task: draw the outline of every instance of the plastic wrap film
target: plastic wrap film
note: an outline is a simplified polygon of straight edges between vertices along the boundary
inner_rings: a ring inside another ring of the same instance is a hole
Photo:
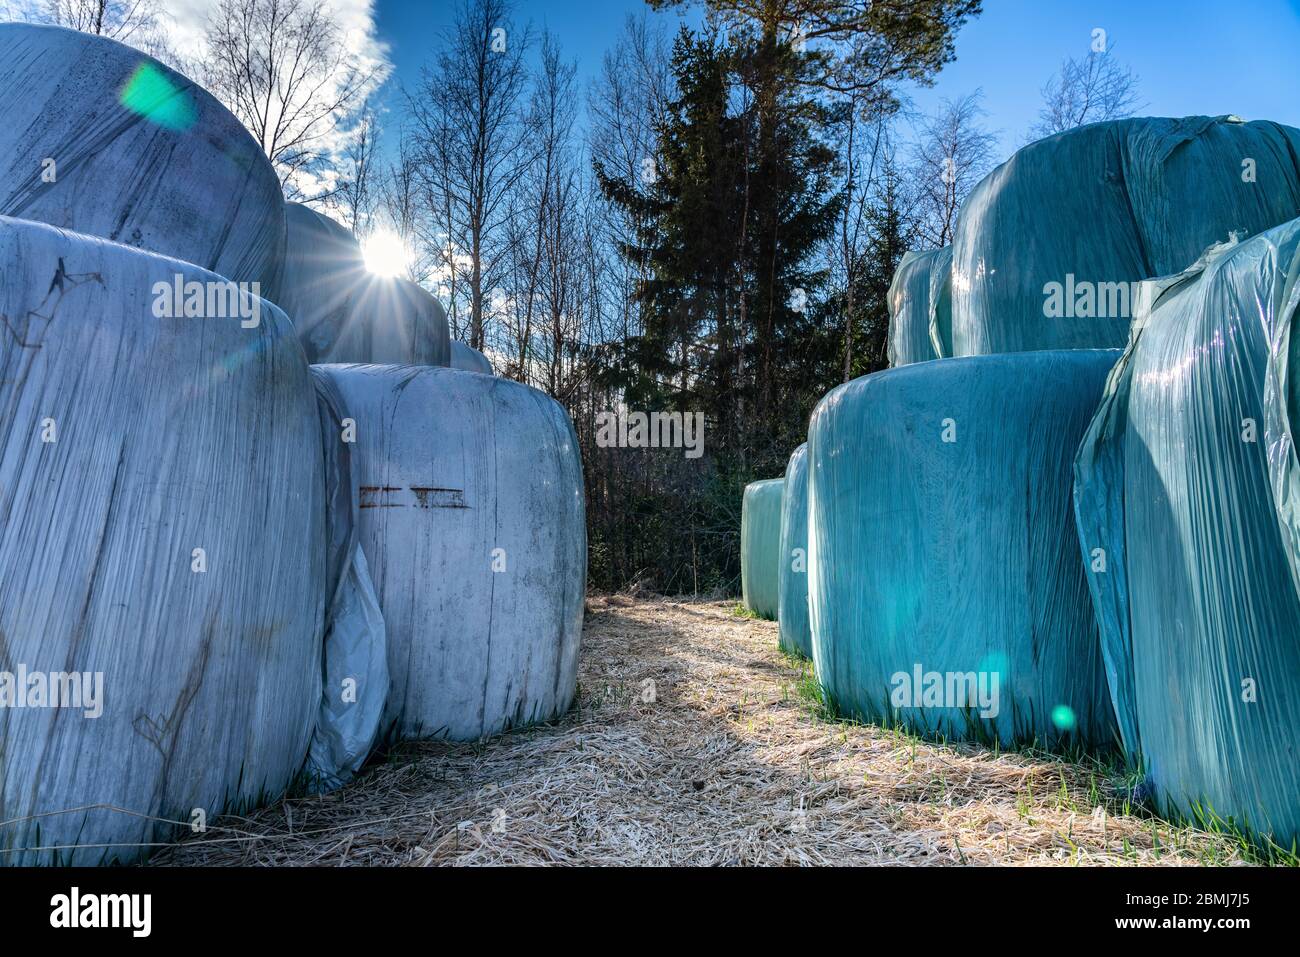
[[[808,518],[807,511],[807,443],[800,445],[791,456],[787,465],[782,503],[778,579],[778,605],[779,645],[784,651],[807,658],[812,657],[808,612],[807,565]]]
[[[281,186],[272,165],[244,126],[205,90],[147,55],[110,39],[59,27],[0,23],[0,215],[40,221],[181,259],[241,282],[260,282],[259,294],[274,301],[278,295],[281,246],[285,232]]]
[[[445,310],[426,289],[406,279],[382,276],[367,270],[360,245],[352,232],[334,220],[298,203],[285,203],[287,230],[284,251],[284,276],[279,303],[293,321],[311,363],[385,363],[447,366],[451,364],[450,340]]]
[[[1101,630],[1109,680],[1126,747],[1141,762],[1161,811],[1228,821],[1254,835],[1268,834],[1286,848],[1300,836],[1300,605],[1296,571],[1296,462],[1291,428],[1296,386],[1288,373],[1294,353],[1290,331],[1300,297],[1300,220],[1239,243],[1216,247],[1180,275],[1149,285],[1151,307],[1138,313],[1132,341],[1108,383],[1105,398],[1078,453],[1075,496],[1080,540]]]
[[[1071,508],[1072,461],[1118,351],[1082,350],[940,360],[876,373],[839,386],[813,412],[809,436],[809,603],[815,671],[830,703],[848,717],[905,724],[917,731],[964,739],[1015,743],[1111,745],[1115,739],[1113,716]]]
[[[930,331],[930,304],[932,269],[942,257],[940,249],[926,252],[906,252],[893,275],[887,298],[890,317],[888,348],[890,365],[895,367],[936,358]]]
[[[383,726],[392,737],[441,737],[469,741],[520,725],[554,718],[568,709],[575,693],[586,577],[585,511],[581,463],[572,424],[558,403],[534,389],[509,380],[448,369],[406,366],[330,365],[317,368],[336,385],[357,428],[353,462],[359,470],[362,542],[386,625],[391,683]]]
[[[928,323],[931,346],[937,358],[953,358],[952,331],[952,266],[953,250],[950,245],[939,250],[930,268],[930,279]]]
[[[242,296],[235,316],[188,317],[174,309],[176,281],[228,289],[227,280],[186,263],[40,224],[0,218],[0,319],[0,699],[0,860],[8,864],[134,862],[201,808],[208,818],[279,795],[302,768],[321,697],[321,645],[326,586],[325,484],[317,404],[307,365],[287,318],[271,303]]]
[[[1185,270],[1208,245],[1257,233],[1300,216],[1300,130],[1265,121],[1243,122],[1235,117],[1133,118],[1085,126],[1026,145],[974,187],[960,210],[954,234],[952,308],[953,354],[960,356],[1061,348],[1124,347],[1133,311],[1133,282]]]
[[[778,571],[780,559],[783,490],[784,478],[753,482],[746,486],[742,500],[741,543],[742,594],[744,605],[758,616],[771,620],[777,620],[779,601],[779,582]]]
[[[490,362],[482,352],[458,341],[451,341],[451,366],[458,369],[492,375],[493,370]]]
[[[322,700],[308,756],[309,783],[321,792],[342,786],[360,769],[376,743],[389,690],[385,626],[359,537],[359,483],[351,460],[355,423],[334,383],[318,369],[311,370],[317,392],[327,491],[327,599],[322,671]]]

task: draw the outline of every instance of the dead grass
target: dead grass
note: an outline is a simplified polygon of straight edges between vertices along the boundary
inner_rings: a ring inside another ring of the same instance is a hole
[[[822,720],[806,695],[807,669],[777,652],[775,624],[736,617],[728,602],[691,603],[615,596],[589,600],[577,708],[555,725],[525,729],[477,744],[416,743],[404,745],[351,785],[327,796],[288,799],[244,818],[220,818],[209,830],[154,858],[167,865],[424,865],[467,864],[724,865],[823,864],[1241,864],[1243,853],[1235,841],[1124,812],[1120,785],[1103,770],[1038,756],[927,743],[899,732]]]

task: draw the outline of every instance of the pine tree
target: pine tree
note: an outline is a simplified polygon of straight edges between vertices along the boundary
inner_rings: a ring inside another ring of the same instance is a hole
[[[679,93],[659,135],[659,155],[648,164],[648,183],[613,180],[598,168],[596,173],[607,198],[625,208],[644,226],[636,246],[622,252],[650,265],[650,277],[638,294],[643,310],[643,333],[629,344],[624,386],[627,401],[706,410],[724,449],[773,455],[801,432],[808,411],[787,401],[796,394],[806,403],[810,371],[818,369],[818,352],[833,353],[835,347],[817,333],[823,323],[817,308],[826,273],[814,264],[814,253],[832,230],[841,200],[831,179],[836,155],[821,133],[834,121],[830,110],[800,85],[800,75],[813,61],[789,45],[743,34],[725,45],[714,30],[699,34],[683,29],[674,45],[673,70]],[[756,89],[754,83],[776,71],[771,88]]]

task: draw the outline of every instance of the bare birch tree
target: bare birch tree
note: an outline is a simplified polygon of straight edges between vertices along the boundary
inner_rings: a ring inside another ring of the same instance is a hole
[[[206,27],[203,83],[243,122],[276,167],[288,198],[313,202],[329,198],[339,186],[335,163],[369,91],[380,77],[378,69],[352,53],[325,0],[221,0]]]
[[[376,211],[379,205],[382,185],[379,181],[381,174],[377,168],[380,138],[380,128],[374,108],[368,103],[362,110],[354,131],[343,151],[338,183],[331,205],[340,211],[345,222],[361,238],[371,232]]]
[[[656,174],[657,134],[673,92],[670,64],[670,40],[660,24],[645,14],[627,16],[621,36],[604,56],[601,71],[589,94],[591,164],[599,171],[627,182],[643,182]],[[618,250],[634,243],[643,224],[614,204],[600,203],[596,241],[602,245],[610,279],[601,286],[609,294],[609,313],[617,318],[618,328],[609,332],[624,340],[639,333],[634,293],[646,276],[646,264],[617,254]]]
[[[980,104],[982,93],[978,91],[956,100],[944,100],[937,111],[921,120],[913,153],[910,174],[917,204],[916,211],[920,236],[930,247],[939,248],[951,244],[958,211],[969,190],[993,167],[997,137],[983,126],[984,111]]]
[[[1101,49],[1093,48],[1083,59],[1067,58],[1056,75],[1042,88],[1044,105],[1031,132],[1034,138],[1044,137],[1090,123],[1118,119],[1132,115],[1141,103],[1137,92],[1138,78],[1130,68],[1121,65],[1113,57],[1113,48],[1102,40]]]
[[[511,214],[510,203],[520,176],[530,163],[534,147],[528,140],[522,114],[528,86],[527,52],[531,45],[530,29],[514,25],[509,0],[464,0],[434,62],[425,68],[419,89],[410,99],[430,219],[434,225],[434,250],[441,259],[443,288],[449,290],[453,331],[466,337],[473,348],[484,348],[485,324],[491,292],[500,285],[509,266],[509,248],[504,239]]]

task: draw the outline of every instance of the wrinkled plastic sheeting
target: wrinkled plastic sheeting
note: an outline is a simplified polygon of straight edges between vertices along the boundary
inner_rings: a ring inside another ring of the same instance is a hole
[[[259,295],[274,301],[278,292],[280,248],[286,231],[279,178],[256,141],[227,109],[198,85],[139,51],[107,38],[52,26],[0,24],[0,183],[0,214],[43,222],[178,258],[241,282],[260,282]]]
[[[285,203],[287,230],[284,248],[284,281],[278,302],[293,320],[310,363],[385,363],[450,366],[450,339],[446,315],[438,301],[426,289],[404,278],[383,277],[366,269],[361,247],[353,233],[334,220],[298,203]]]
[[[494,374],[490,361],[482,352],[458,341],[451,341],[451,366],[457,369],[490,375]]]
[[[783,490],[785,479],[755,481],[746,486],[742,497],[741,547],[742,595],[745,606],[762,618],[776,621],[779,609],[779,575]]]
[[[808,526],[807,503],[807,443],[800,445],[791,456],[787,465],[783,495],[780,534],[780,552],[778,574],[778,645],[786,652],[812,658],[808,606],[807,573],[807,542]]]
[[[326,478],[328,551],[327,604],[322,671],[323,690],[320,710],[308,757],[309,780],[317,790],[326,791],[343,785],[360,769],[376,743],[389,690],[385,625],[359,538],[359,487],[352,461],[351,429],[355,427],[335,384],[317,368],[311,374],[317,391]]]
[[[1296,349],[1291,329],[1300,296],[1300,220],[1241,243],[1215,248],[1181,275],[1153,284],[1153,307],[1138,316],[1132,341],[1107,385],[1106,396],[1079,451],[1076,469],[1076,512],[1114,700],[1128,753],[1141,759],[1157,802],[1167,811],[1217,816],[1290,847],[1300,832],[1300,602],[1297,591],[1296,460],[1291,429],[1297,388],[1288,373]]]
[[[197,807],[211,817],[282,793],[302,768],[321,695],[320,661],[325,585],[324,487],[317,408],[307,365],[286,316],[264,301],[256,328],[243,328],[239,318],[157,318],[152,313],[154,283],[226,281],[189,264],[36,223],[0,218],[0,257],[7,275],[0,287],[0,656],[0,672],[102,674],[101,716],[87,718],[84,709],[7,705],[0,714],[0,860],[9,864],[130,862],[145,856],[147,843],[168,840]]]
[[[337,386],[357,427],[355,454],[361,485],[361,538],[387,627],[391,687],[384,718],[385,733],[397,738],[430,737],[472,740],[528,723],[552,719],[569,709],[575,694],[586,576],[585,506],[579,449],[570,419],[559,404],[539,391],[509,380],[446,369],[393,366],[330,365],[318,368]]]
[[[894,273],[887,297],[890,316],[888,347],[890,365],[895,367],[933,359],[937,357],[931,337],[931,310],[932,279],[938,279],[934,272],[945,260],[950,264],[952,255],[944,255],[944,250],[933,250],[925,252],[906,252]],[[937,285],[937,292],[943,289],[941,280]]]
[[[953,358],[952,323],[952,268],[953,250],[951,246],[946,246],[937,252],[930,269],[929,309],[928,323],[931,346],[937,358]]]
[[[954,233],[952,319],[955,356],[1065,348],[1119,348],[1126,345],[1133,308],[1131,282],[1183,271],[1210,244],[1257,233],[1300,215],[1300,130],[1267,121],[1243,122],[1234,117],[1133,118],[1089,125],[1028,144],[976,185],[961,208]]]
[[[815,672],[830,702],[844,715],[872,721],[901,722],[923,733],[1011,744],[1113,743],[1114,723],[1071,507],[1073,456],[1095,409],[1118,351],[1080,350],[940,360],[867,375],[834,389],[814,410],[809,433],[809,602]],[[948,696],[928,697],[937,674]]]

